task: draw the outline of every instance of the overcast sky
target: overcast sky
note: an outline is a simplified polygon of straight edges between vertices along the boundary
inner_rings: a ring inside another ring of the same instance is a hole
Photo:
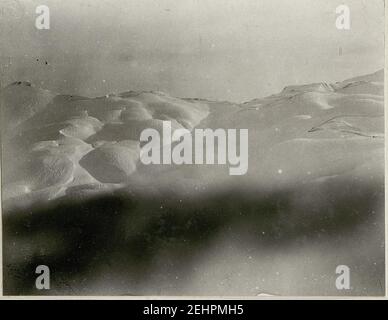
[[[286,85],[323,81],[332,82],[375,71],[384,67],[384,5],[383,0],[178,0],[31,0],[27,1],[1,0],[0,24],[1,86],[17,80],[30,80],[35,84],[58,92],[91,96],[131,90],[160,90],[175,96],[208,98],[221,100],[244,101],[278,92]],[[336,7],[343,3],[347,4],[351,12],[351,29],[346,31],[335,29]],[[50,8],[51,30],[36,30],[35,25],[35,7],[44,3]]]

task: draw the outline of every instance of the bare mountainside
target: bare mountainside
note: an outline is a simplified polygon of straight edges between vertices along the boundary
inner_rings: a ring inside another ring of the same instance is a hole
[[[2,119],[2,190],[5,254],[5,291],[11,293],[38,293],[24,281],[35,264],[43,260],[56,267],[63,280],[53,293],[80,294],[208,294],[254,295],[264,292],[279,294],[340,294],[333,285],[335,266],[339,264],[356,265],[352,294],[382,294],[384,279],[384,73],[379,72],[332,84],[323,83],[289,86],[277,94],[240,104],[226,102],[175,98],[160,92],[127,92],[94,98],[57,94],[38,88],[27,82],[16,82],[1,90]],[[161,132],[163,120],[170,120],[173,128],[249,129],[249,168],[246,176],[230,177],[226,166],[208,165],[143,165],[139,160],[139,135],[144,128],[153,128]],[[283,248],[292,246],[286,257],[279,262]],[[42,243],[43,235],[52,237],[50,243]],[[291,281],[301,281],[299,286],[286,286]],[[280,269],[276,271],[269,261],[276,262]],[[114,262],[108,273],[107,261]],[[238,268],[240,276],[230,274]]]

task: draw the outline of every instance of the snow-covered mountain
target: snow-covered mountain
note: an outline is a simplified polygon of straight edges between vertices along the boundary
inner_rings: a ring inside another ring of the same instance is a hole
[[[93,98],[55,94],[26,82],[15,82],[1,90],[2,176],[2,203],[4,218],[5,291],[12,294],[31,293],[26,272],[44,256],[44,263],[51,263],[71,284],[57,285],[55,293],[76,294],[229,294],[256,295],[263,291],[278,294],[348,294],[334,289],[332,272],[337,264],[351,264],[358,271],[352,275],[353,294],[380,294],[383,289],[377,280],[384,277],[384,102],[384,72],[378,72],[332,84],[322,83],[289,86],[279,93],[240,104],[199,99],[175,98],[160,92],[128,92]],[[249,129],[249,169],[245,176],[229,176],[226,165],[144,165],[139,160],[139,135],[144,128],[153,128],[161,132],[163,120],[170,120],[174,128]],[[297,287],[284,285],[298,280]]]
[[[16,82],[4,88],[1,92],[3,111],[2,121],[3,151],[3,200],[20,203],[46,200],[83,190],[104,190],[129,184],[138,179],[145,180],[150,178],[153,184],[166,172],[180,179],[198,180],[199,184],[216,183],[228,179],[225,167],[205,166],[163,166],[144,169],[139,159],[139,135],[144,128],[154,128],[161,131],[163,120],[171,120],[173,129],[214,128],[249,128],[249,172],[244,179],[258,185],[291,184],[343,175],[353,175],[362,171],[366,178],[371,179],[371,174],[381,175],[384,143],[383,80],[383,70],[373,74],[333,84],[321,83],[285,87],[282,92],[262,99],[256,99],[240,105],[224,102],[174,98],[159,92],[130,92],[94,98],[60,95],[38,88],[27,82]]]

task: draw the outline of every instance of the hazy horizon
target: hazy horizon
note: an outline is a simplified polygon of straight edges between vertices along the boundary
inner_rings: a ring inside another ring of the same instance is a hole
[[[37,30],[34,25],[36,7],[41,1],[28,1],[4,0],[1,5],[3,10],[0,37],[7,45],[2,48],[0,64],[2,87],[14,81],[30,81],[39,86],[64,94],[75,94],[93,97],[111,93],[132,90],[159,90],[178,97],[191,97],[242,102],[278,92],[288,85],[318,82],[334,82],[374,72],[384,67],[384,2],[380,0],[367,1],[322,1],[312,4],[309,0],[244,1],[149,0],[145,1],[80,1],[72,0],[62,2],[51,0],[44,2],[50,9],[50,30]],[[335,26],[335,8],[341,4],[347,4],[351,11],[351,30],[337,30]]]

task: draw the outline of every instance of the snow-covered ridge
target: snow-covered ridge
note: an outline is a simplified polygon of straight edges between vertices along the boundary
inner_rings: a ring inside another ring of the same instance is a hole
[[[195,128],[249,128],[249,158],[250,167],[246,179],[257,184],[270,185],[286,184],[332,176],[338,173],[345,174],[359,170],[377,174],[381,169],[378,161],[383,153],[384,119],[383,70],[372,74],[332,84],[322,83],[289,86],[277,94],[238,105],[226,102],[213,102],[200,99],[179,99],[160,92],[137,92],[131,91],[94,98],[55,94],[26,82],[15,82],[1,90],[3,161],[3,200],[18,203],[44,201],[68,194],[98,193],[135,184],[139,181],[149,181],[161,187],[156,181],[169,178],[184,181],[198,181],[202,184],[223,182],[228,180],[225,168],[176,166],[155,168],[145,168],[139,161],[139,135],[144,128],[152,128],[161,131],[163,120],[172,121],[173,129],[184,128],[191,130]]]

